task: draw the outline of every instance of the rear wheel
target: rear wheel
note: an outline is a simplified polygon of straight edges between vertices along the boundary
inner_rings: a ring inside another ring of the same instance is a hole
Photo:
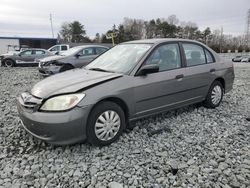
[[[102,102],[95,107],[90,114],[87,126],[87,138],[88,142],[94,145],[101,146],[107,145],[113,142],[118,139],[125,127],[125,116],[123,111],[121,107],[115,103],[107,101],[103,102]]]
[[[15,63],[13,60],[9,59],[8,59],[4,61],[4,65],[7,67],[14,67]]]
[[[60,70],[60,72],[62,72],[75,68],[73,66],[69,64],[66,64],[62,66]]]
[[[223,85],[218,81],[214,81],[211,86],[209,90],[206,98],[204,102],[204,106],[208,108],[215,108],[219,106],[223,98],[223,94],[224,90]]]

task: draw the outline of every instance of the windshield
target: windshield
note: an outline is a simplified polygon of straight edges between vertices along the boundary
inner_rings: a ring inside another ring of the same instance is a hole
[[[69,50],[61,52],[60,55],[65,56],[73,55],[81,49],[83,48],[79,46],[78,47],[74,47],[69,49]]]
[[[87,64],[86,69],[91,69],[96,70],[100,69],[111,72],[123,73],[127,73],[133,68],[134,68],[138,61],[149,49],[152,45],[153,44],[122,44],[114,47],[102,55],[97,58],[88,65]]]

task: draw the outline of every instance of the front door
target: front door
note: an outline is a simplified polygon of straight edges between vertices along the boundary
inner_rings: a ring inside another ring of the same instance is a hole
[[[75,67],[80,67],[85,66],[91,62],[97,55],[95,53],[94,48],[90,47],[89,48],[85,48],[79,52],[78,53],[75,60]]]
[[[33,58],[32,51],[33,50],[26,50],[24,51],[19,53],[19,56],[16,61],[18,61],[16,62],[21,64],[24,63],[28,63],[34,60]]]
[[[188,99],[185,95],[186,89],[187,87],[184,81],[185,76],[184,69],[181,62],[180,49],[178,43],[171,43],[162,45],[154,50],[154,51],[144,63],[144,65],[149,64],[159,64],[159,72],[146,75],[147,76],[135,76],[134,87],[135,106],[136,116],[137,117],[160,112],[176,107]]]

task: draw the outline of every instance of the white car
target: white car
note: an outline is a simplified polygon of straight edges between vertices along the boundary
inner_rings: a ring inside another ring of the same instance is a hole
[[[250,62],[250,57],[245,57],[243,58],[242,58],[241,62]]]

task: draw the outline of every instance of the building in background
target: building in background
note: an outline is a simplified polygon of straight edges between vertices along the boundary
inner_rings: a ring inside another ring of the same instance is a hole
[[[33,48],[40,48],[47,49],[51,47],[52,46],[57,44],[57,39],[55,38],[40,38],[22,37],[0,37],[0,54],[6,53],[9,51],[19,50],[19,49],[23,47],[28,48],[26,47]]]

